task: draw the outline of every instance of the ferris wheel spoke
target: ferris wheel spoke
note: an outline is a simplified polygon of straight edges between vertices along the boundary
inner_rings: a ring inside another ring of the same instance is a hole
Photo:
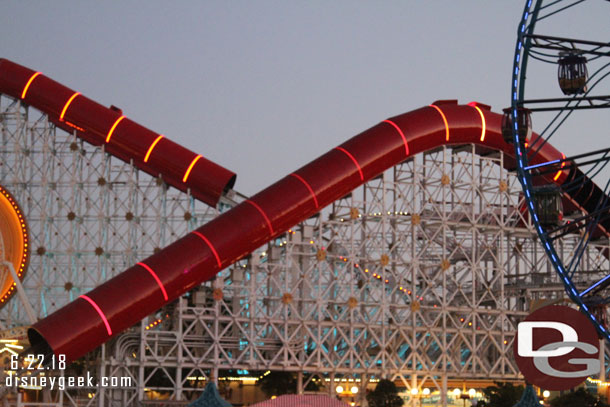
[[[586,289],[584,290],[579,294],[581,298],[584,298],[589,294],[595,295],[595,293],[600,291],[604,289],[609,285],[610,285],[610,274],[609,274]],[[607,297],[605,301],[610,300],[610,297]]]
[[[552,241],[560,239],[570,234],[578,233],[578,231],[593,224],[597,225],[597,224],[610,218],[610,206],[600,209],[598,213],[588,214],[553,229],[545,232],[548,239]]]
[[[555,62],[555,55],[538,51],[533,51],[532,49],[529,54],[530,57],[542,62],[552,64],[556,63]]]
[[[525,171],[529,171],[531,176],[542,176],[550,174],[557,174],[558,171],[569,171],[573,169],[585,167],[591,165],[592,167],[584,174],[590,177],[597,174],[592,171],[599,171],[605,167],[610,159],[610,149],[603,149],[596,151],[554,160],[542,163],[531,165],[524,168]],[[571,184],[580,184],[583,180],[582,176],[580,179],[576,179],[567,184],[564,183],[563,189],[567,191],[570,189]],[[579,159],[593,156],[601,154],[601,157],[582,161],[576,161]]]
[[[610,42],[604,42],[575,39],[537,34],[528,34],[523,36],[532,41],[532,48],[535,49],[539,48],[543,49],[559,51],[576,51],[580,54],[584,55],[603,56],[610,56]]]
[[[542,5],[540,8],[540,10],[544,10],[555,5],[556,4],[561,3],[567,1],[565,0],[554,0],[556,1],[552,1],[545,5]]]
[[[575,250],[575,253],[570,262],[568,268],[570,276],[574,274],[577,269],[579,265],[586,248],[589,243],[594,235],[593,231],[596,229],[600,222],[601,211],[604,210],[607,216],[608,207],[600,209],[600,213],[595,214],[592,218],[593,220],[584,223],[586,228],[583,234],[583,236]]]
[[[579,242],[578,246],[574,252],[574,256],[572,257],[568,266],[567,265],[568,272],[568,276],[570,279],[574,279],[576,273],[577,273],[582,257],[585,252],[586,247],[588,243],[589,237],[585,237],[584,239]]]
[[[539,105],[543,104],[546,106],[540,107],[527,107],[532,112],[539,112],[562,111],[566,109],[575,110],[581,110],[607,108],[610,107],[610,95],[601,95],[603,96],[583,97],[560,98],[538,99],[527,100],[523,102],[523,106],[528,105],[535,104]],[[586,102],[588,104],[582,104],[582,102]]]
[[[563,123],[569,118],[573,111],[563,110],[558,112],[542,131],[539,137],[532,141],[526,149],[526,153],[528,157],[528,159],[532,160],[544,146],[546,144],[547,144]],[[534,147],[536,148],[534,151]]]
[[[556,14],[566,10],[572,7],[584,2],[586,0],[578,0],[573,3],[569,5],[563,7],[557,10],[553,11],[546,15],[541,17],[539,17],[537,21],[541,21]],[[560,3],[558,2],[554,2],[553,4]]]

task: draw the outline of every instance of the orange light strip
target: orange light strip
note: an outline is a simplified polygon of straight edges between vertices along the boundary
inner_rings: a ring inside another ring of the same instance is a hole
[[[65,120],[64,119],[65,114],[69,106],[75,98],[79,95],[80,95],[80,92],[75,92],[68,100],[64,106],[59,119],[61,121]]]
[[[161,289],[162,293],[166,302],[168,299],[168,295],[164,286],[156,273],[147,265],[141,262],[140,262],[136,264],[140,266],[141,266],[147,270],[152,276],[155,280]]]
[[[144,161],[145,162],[147,162],[153,150],[157,144],[157,143],[165,136],[161,134],[156,138],[150,146],[145,156]]]
[[[35,72],[30,78],[26,84],[22,92],[21,99],[25,99],[27,92],[31,84],[35,78],[41,74],[41,72]]]
[[[480,141],[484,141],[485,140],[486,130],[486,121],[483,113],[481,109],[477,106],[471,106],[473,107],[477,110],[481,118],[482,124],[482,131]]]
[[[183,178],[183,182],[186,182],[194,166],[198,160],[202,158],[202,156],[201,155],[197,155],[192,161],[185,173]]]
[[[246,200],[245,202],[248,203],[256,208],[261,214],[264,218],[270,231],[271,235],[275,234],[270,220],[266,214],[259,205],[254,202],[250,200]]]
[[[399,133],[403,140],[405,147],[406,156],[408,156],[409,155],[409,151],[407,141],[405,136],[403,132],[395,123],[390,120],[384,120],[385,123],[388,123],[392,125]]]
[[[216,258],[219,269],[222,268],[222,264],[219,256],[216,250],[209,240],[201,233],[197,231],[195,231],[191,232],[203,240],[211,250]]]
[[[341,147],[336,147],[335,149],[340,151],[344,153],[353,161],[357,168],[358,169],[361,180],[362,181],[364,181],[364,178],[362,170],[359,164],[353,155],[350,153],[345,149]]]
[[[106,143],[108,143],[110,140],[114,131],[119,123],[126,117],[124,116],[120,116],[115,122],[109,131],[106,139]]]
[[[555,176],[554,176],[553,180],[556,181],[557,181],[561,174],[562,174],[563,170],[559,170]],[[565,161],[563,161],[561,164],[560,168],[564,168],[565,164]],[[562,153],[562,159],[565,160],[566,157],[565,154]]]
[[[448,122],[445,115],[439,107],[435,105],[430,105],[430,107],[432,107],[436,109],[440,114],[444,123],[446,131],[446,141],[449,141],[450,137],[450,134]]]
[[[302,182],[304,184],[311,194],[314,200],[314,202],[317,209],[319,206],[317,198],[312,188],[307,181],[297,174],[294,173],[290,174],[290,175],[296,178]]]
[[[82,132],[83,132],[87,131],[85,129],[75,125],[75,124],[72,123],[68,121],[65,121],[66,124],[71,127],[76,128],[74,129],[78,130]]]
[[[104,314],[100,308],[92,299],[85,295],[81,295],[80,297],[90,303],[100,316],[102,319],[106,327],[108,335],[112,337],[112,331],[109,322]]]

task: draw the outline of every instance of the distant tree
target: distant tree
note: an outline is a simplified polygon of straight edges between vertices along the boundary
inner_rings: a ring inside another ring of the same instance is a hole
[[[297,383],[294,374],[290,372],[272,371],[271,372],[258,381],[258,383],[262,390],[268,397],[286,394],[295,394],[297,389]]]
[[[602,401],[597,397],[592,394],[583,388],[580,388],[572,392],[566,393],[553,399],[552,399],[550,403],[551,407],[608,407],[608,404]]]
[[[398,390],[394,382],[386,379],[381,379],[378,383],[374,390],[368,394],[366,397],[370,407],[401,407],[403,404],[403,400],[398,395]]]
[[[511,383],[495,382],[494,386],[487,387],[483,391],[487,400],[482,400],[478,402],[477,407],[513,407],[520,399],[524,390],[524,386],[515,386]]]

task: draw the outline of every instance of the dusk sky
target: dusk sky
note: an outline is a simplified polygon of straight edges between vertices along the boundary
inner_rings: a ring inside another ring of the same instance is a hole
[[[510,82],[517,27],[523,7],[523,1],[441,0],[415,1],[262,1],[137,1],[129,2],[59,1],[3,2],[0,17],[1,57],[35,69],[105,105],[119,105],[127,116],[238,173],[236,190],[250,195],[356,134],[387,118],[442,99],[458,99],[464,103],[475,100],[488,104],[497,112],[510,103]],[[608,2],[599,1],[606,13],[589,12],[586,24],[570,24],[586,38],[607,41]],[[607,140],[607,122],[593,131],[600,140]],[[550,70],[549,86],[553,86],[554,98],[562,95],[556,88],[555,71]],[[554,144],[561,150],[574,148],[568,139]],[[597,34],[597,26],[604,26],[605,34]]]

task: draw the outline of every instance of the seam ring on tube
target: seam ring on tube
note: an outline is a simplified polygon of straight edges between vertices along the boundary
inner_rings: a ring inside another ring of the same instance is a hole
[[[85,300],[92,305],[101,318],[105,325],[107,332],[109,336],[112,336],[112,331],[108,320],[101,309],[92,299],[85,295],[82,295],[78,298],[81,298]]]
[[[245,202],[255,207],[264,218],[270,231],[271,235],[273,235],[274,231],[270,220],[266,214],[259,205],[254,202],[250,200],[246,200]]]
[[[350,153],[345,149],[341,147],[335,147],[335,149],[340,151],[347,155],[353,162],[356,166],[358,170],[361,180],[362,181],[364,181],[364,178],[362,170],[359,164],[353,155]]]
[[[313,198],[316,208],[319,208],[319,204],[315,193],[314,192],[312,188],[306,180],[302,177],[297,174],[293,173],[289,175],[292,176],[296,178],[302,182],[306,187],[309,191]]]

